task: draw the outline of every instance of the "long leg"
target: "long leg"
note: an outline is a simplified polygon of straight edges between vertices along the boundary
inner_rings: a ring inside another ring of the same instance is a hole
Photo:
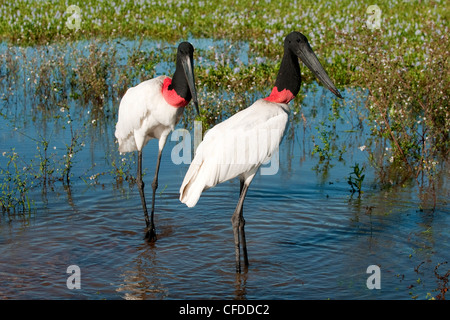
[[[247,267],[249,266],[247,251],[246,242],[245,231],[244,226],[245,228],[245,220],[243,216],[243,202],[240,211],[240,220],[239,229],[242,245],[244,261],[244,266]],[[242,178],[240,181],[240,195],[242,195],[242,191],[244,186],[244,181]],[[245,200],[241,201],[244,202],[244,201]]]
[[[154,215],[155,201],[156,191],[158,187],[158,178],[160,163],[162,152],[162,150],[159,150],[158,155],[155,172],[155,175],[152,184],[152,205],[151,210],[150,221],[148,225],[147,223],[147,231],[145,237],[146,241],[152,242],[157,240],[155,227],[154,222]]]
[[[249,183],[240,182],[244,185],[241,185],[241,190],[239,200],[236,208],[232,216],[231,220],[233,228],[235,248],[236,266],[236,272],[241,272],[240,255],[240,240],[239,233],[244,229],[241,226],[243,217],[241,217],[243,203],[249,186]],[[245,234],[242,240],[245,241]],[[248,258],[245,264],[248,265]],[[246,257],[246,248],[244,254]]]
[[[154,178],[152,184],[152,203],[150,219],[147,224],[147,231],[145,237],[146,241],[153,242],[157,240],[155,226],[154,221],[155,199],[156,195],[156,191],[158,187],[158,178],[161,158],[163,149],[165,145],[169,132],[165,132],[167,133],[161,135],[159,139],[158,148],[158,154],[155,172]]]
[[[147,228],[149,227],[150,223],[148,215],[147,207],[145,197],[144,189],[145,185],[142,178],[142,151],[138,150],[138,156],[137,177],[137,183],[139,190],[142,204],[144,212],[145,220]]]

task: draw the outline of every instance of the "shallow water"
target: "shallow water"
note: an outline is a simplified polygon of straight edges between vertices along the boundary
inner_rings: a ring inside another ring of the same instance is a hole
[[[178,201],[178,189],[189,165],[172,163],[171,152],[179,141],[169,141],[163,154],[156,203],[156,223],[158,241],[150,246],[143,239],[145,225],[138,190],[127,182],[118,183],[107,173],[93,180],[86,179],[92,168],[108,170],[112,154],[119,158],[113,136],[114,123],[109,121],[87,135],[84,148],[76,155],[70,188],[57,180],[48,189],[34,188],[31,194],[36,206],[31,214],[3,214],[0,223],[0,299],[336,299],[425,299],[437,295],[441,282],[434,273],[437,264],[450,260],[449,209],[445,197],[448,189],[445,177],[436,210],[425,209],[416,186],[382,189],[378,186],[374,171],[368,164],[367,153],[359,150],[369,136],[367,127],[357,128],[357,110],[362,110],[364,101],[352,90],[346,90],[345,119],[337,123],[335,144],[339,148],[346,147],[341,161],[332,157],[329,167],[319,161],[317,154],[312,157],[313,141],[318,142],[318,124],[328,117],[332,96],[319,88],[308,92],[301,109],[306,122],[293,115],[290,129],[280,148],[280,167],[275,175],[256,175],[245,200],[244,212],[250,268],[240,275],[235,274],[233,237],[230,219],[238,199],[239,180],[229,181],[205,192],[195,208],[188,208]],[[7,120],[0,120],[0,152],[9,151],[14,146],[18,154],[33,157],[36,151],[36,142],[28,138],[43,132],[41,125],[30,122],[15,131]],[[144,158],[147,201],[151,202],[151,181],[155,163],[157,146],[154,140],[145,147]],[[349,191],[347,179],[355,162],[367,167],[361,198]],[[57,151],[62,149],[70,133],[50,123],[45,129]],[[81,271],[81,289],[69,289],[66,284],[68,278],[67,267],[77,264]],[[370,275],[366,271],[370,265],[379,265],[381,274],[381,289],[368,289],[366,282]],[[440,275],[446,273],[449,265],[442,265],[438,270]],[[4,156],[0,165],[6,166]]]

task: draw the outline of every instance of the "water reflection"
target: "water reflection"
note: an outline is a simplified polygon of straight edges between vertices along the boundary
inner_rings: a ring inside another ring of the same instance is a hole
[[[138,247],[138,255],[129,263],[121,268],[123,270],[121,274],[123,281],[117,289],[124,299],[130,300],[153,299],[163,299],[168,297],[168,289],[164,284],[164,279],[173,277],[172,271],[160,263],[157,258],[156,248],[152,245],[145,243]]]

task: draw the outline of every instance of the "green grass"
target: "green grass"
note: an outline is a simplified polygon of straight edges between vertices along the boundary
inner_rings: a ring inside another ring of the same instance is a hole
[[[360,74],[354,72],[359,66],[349,63],[356,56],[362,56],[361,47],[366,44],[359,38],[367,36],[366,22],[369,16],[366,11],[373,1],[321,1],[312,3],[308,1],[233,1],[125,1],[94,1],[82,0],[71,3],[80,7],[80,30],[71,29],[65,24],[73,21],[72,14],[67,12],[67,1],[18,1],[4,3],[0,7],[3,19],[0,23],[0,34],[3,40],[16,44],[27,45],[52,43],[56,41],[71,41],[83,39],[101,39],[105,40],[115,38],[146,39],[157,39],[174,43],[182,39],[197,38],[230,39],[234,41],[243,40],[249,42],[251,53],[269,58],[270,65],[277,61],[282,53],[282,45],[284,37],[290,31],[297,30],[307,35],[313,48],[318,54],[338,85],[350,85],[358,82]],[[395,52],[407,48],[410,52],[407,62],[415,64],[422,59],[427,49],[423,47],[423,37],[427,38],[432,33],[447,34],[450,11],[446,1],[398,1],[377,1],[381,11],[381,30],[376,37],[378,46],[392,48]],[[306,71],[306,80],[310,80],[311,74]],[[348,41],[350,37],[356,37],[356,41]]]
[[[249,41],[254,49],[267,55],[279,54],[279,48],[268,46],[268,44],[281,44],[285,34],[293,30],[298,30],[307,34],[316,50],[330,52],[341,47],[336,41],[336,30],[349,30],[356,25],[364,24],[368,17],[366,10],[373,1],[323,1],[311,3],[310,1],[271,1],[227,0],[218,2],[212,1],[90,1],[84,0],[69,2],[80,7],[80,30],[70,29],[65,25],[72,14],[68,13],[66,1],[29,1],[20,0],[3,3],[0,7],[3,19],[0,25],[0,33],[3,39],[16,43],[26,43],[33,44],[57,41],[99,38],[107,39],[120,37],[161,39],[174,42],[186,37],[243,40]],[[420,46],[420,35],[415,35],[416,31],[432,21],[444,28],[448,23],[450,11],[445,1],[400,1],[377,1],[381,11],[381,28],[390,33],[391,44],[399,44],[403,36]]]

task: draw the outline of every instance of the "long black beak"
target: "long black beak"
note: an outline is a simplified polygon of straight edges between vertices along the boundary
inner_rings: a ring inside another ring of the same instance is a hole
[[[187,81],[191,94],[196,110],[196,111],[199,116],[199,108],[198,104],[197,91],[196,92],[193,64],[193,62],[189,55],[187,55],[181,59],[182,64],[183,68]]]
[[[343,98],[326,72],[308,43],[304,43],[298,51],[297,50],[297,55],[302,61],[314,74],[328,89],[338,97],[342,99]]]

